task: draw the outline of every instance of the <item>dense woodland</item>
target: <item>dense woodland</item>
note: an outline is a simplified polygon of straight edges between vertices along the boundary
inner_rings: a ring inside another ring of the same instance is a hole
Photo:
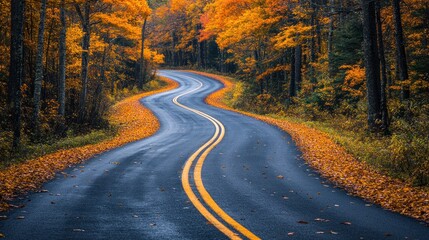
[[[360,150],[366,159],[384,157],[383,161],[374,163],[392,169],[400,175],[412,176],[412,182],[421,185],[429,184],[428,138],[429,100],[429,2],[425,0],[174,0],[167,1],[111,0],[10,0],[0,0],[0,80],[1,148],[3,152],[14,153],[22,144],[42,142],[48,139],[64,137],[70,132],[84,132],[107,125],[103,118],[111,102],[124,91],[143,89],[146,82],[151,79],[157,66],[205,69],[234,75],[240,79],[230,100],[235,107],[264,114],[276,114],[326,122],[339,129],[354,133],[357,141],[369,143],[366,148]],[[365,152],[376,144],[382,151]]]
[[[172,0],[155,9],[148,24],[148,34],[154,48],[164,54],[166,65],[171,66],[216,70],[223,73],[231,73],[240,79],[230,101],[235,107],[264,114],[274,114],[318,121],[326,123],[336,131],[347,130],[354,142],[343,143],[357,157],[389,169],[395,176],[404,177],[419,185],[429,183],[428,139],[429,133],[429,15],[429,2],[425,0],[265,0]]]
[[[0,0],[0,7],[0,84],[0,153],[1,159],[9,158],[29,144],[51,142],[69,135],[85,134],[91,130],[108,127],[105,118],[107,110],[118,96],[144,89],[146,84],[153,76],[155,67],[163,61],[163,56],[150,48],[145,40],[147,18],[151,15],[151,9],[146,1],[134,0],[121,1],[117,0],[57,0],[53,1],[43,0]]]

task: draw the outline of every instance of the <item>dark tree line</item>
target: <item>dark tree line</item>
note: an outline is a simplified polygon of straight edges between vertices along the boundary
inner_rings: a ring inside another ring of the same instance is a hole
[[[162,61],[162,57],[150,48],[145,39],[146,22],[151,10],[145,1],[135,5],[134,0],[120,1],[87,0],[77,1],[60,0],[56,1],[12,0],[1,0],[0,48],[9,52],[0,58],[0,96],[4,98],[0,102],[0,113],[2,120],[0,126],[1,152],[10,152],[5,144],[12,144],[13,152],[17,151],[23,141],[27,143],[39,143],[66,136],[70,131],[76,134],[88,132],[94,129],[108,127],[105,117],[109,106],[116,97],[133,89],[143,90],[146,84],[153,76],[153,68]],[[122,22],[115,20],[120,14]]]

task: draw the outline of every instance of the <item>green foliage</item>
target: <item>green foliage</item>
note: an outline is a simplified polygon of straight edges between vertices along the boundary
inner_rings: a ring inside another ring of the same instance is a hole
[[[343,65],[352,65],[357,63],[363,58],[362,47],[363,38],[362,33],[362,24],[360,20],[357,15],[353,15],[346,19],[344,24],[334,31],[333,47],[333,51],[330,57],[330,63],[335,72],[334,73],[338,73],[338,69]]]

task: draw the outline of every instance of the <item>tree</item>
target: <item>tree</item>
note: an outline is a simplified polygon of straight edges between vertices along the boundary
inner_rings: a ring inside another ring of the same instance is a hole
[[[20,146],[21,136],[21,102],[22,94],[21,89],[23,78],[23,64],[24,66],[23,47],[24,39],[23,32],[24,22],[25,4],[25,0],[11,0],[11,30],[10,34],[11,38],[10,45],[10,55],[9,78],[8,87],[10,108],[12,112],[12,118],[11,118],[13,133],[13,139],[12,148],[16,149]]]
[[[144,47],[146,31],[147,15],[144,19],[141,32],[141,43],[140,62],[140,73],[138,83],[139,89],[142,89],[145,82],[146,74],[146,69],[144,57],[144,51],[145,45]]]
[[[302,80],[302,45],[297,45],[294,50],[295,52],[295,59],[291,61],[295,61],[295,63],[294,67],[295,71],[293,74],[295,75],[296,87],[299,92],[301,90]]]
[[[78,118],[78,123],[83,123],[85,119],[86,111],[87,98],[88,86],[88,71],[89,61],[90,41],[91,27],[90,23],[91,9],[91,0],[85,0],[83,8],[83,13],[80,6],[77,2],[74,4],[76,11],[78,14],[83,32],[84,33],[82,41],[81,67],[81,90],[79,103]]]
[[[296,57],[295,55],[296,53],[297,52],[292,49],[291,54],[291,58],[290,62],[291,66],[291,74],[289,86],[289,96],[291,101],[293,96],[294,98],[296,95],[296,73],[296,60],[295,62]]]
[[[409,80],[408,69],[407,59],[406,58],[405,43],[403,35],[402,20],[401,15],[400,0],[392,0],[395,31],[396,55],[397,64],[399,76],[396,77],[402,82],[402,87],[401,96],[404,101],[410,98],[409,83],[405,81]]]
[[[40,123],[39,116],[40,114],[41,94],[43,75],[43,64],[44,42],[45,27],[46,9],[46,4],[47,0],[42,0],[40,10],[40,16],[38,34],[38,38],[36,58],[35,68],[34,91],[33,100],[34,104],[33,115],[33,121],[34,127],[33,132],[38,138],[40,134]]]
[[[385,132],[386,133],[388,132],[389,124],[388,114],[387,101],[386,86],[387,88],[387,76],[386,63],[384,45],[383,38],[383,34],[381,18],[381,5],[379,1],[376,1],[376,10],[377,34],[379,53],[380,64],[381,70],[381,100],[380,104],[382,117],[382,128]]]
[[[60,5],[60,17],[61,27],[59,41],[59,74],[58,78],[59,78],[58,90],[59,94],[58,98],[59,106],[59,110],[58,112],[61,117],[65,117],[65,105],[66,101],[65,97],[66,77],[66,35],[67,27],[66,23],[65,4],[65,0],[61,0]]]
[[[363,46],[366,77],[368,112],[367,116],[368,118],[368,126],[371,131],[380,131],[381,127],[381,109],[380,102],[381,104],[380,75],[377,41],[376,22],[375,13],[375,1],[371,0],[361,0],[362,13],[363,17],[363,30],[364,42]]]

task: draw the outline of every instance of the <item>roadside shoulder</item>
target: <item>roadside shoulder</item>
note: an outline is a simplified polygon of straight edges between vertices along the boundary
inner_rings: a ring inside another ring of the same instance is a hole
[[[95,144],[91,144],[80,147],[62,150],[46,155],[18,164],[13,165],[1,171],[0,172],[0,211],[5,211],[10,207],[8,202],[17,196],[39,188],[43,183],[48,181],[54,177],[56,173],[65,169],[73,165],[81,163],[95,155],[131,142],[148,137],[156,133],[159,128],[159,122],[155,115],[147,108],[140,103],[139,99],[159,93],[171,90],[178,87],[178,83],[166,78],[160,79],[168,84],[161,89],[148,92],[141,93],[123,100],[114,105],[111,109],[109,115],[109,122],[119,127],[117,135],[110,139]]]
[[[247,112],[231,108],[224,102],[225,94],[232,90],[234,86],[233,82],[222,76],[203,72],[191,71],[191,72],[212,78],[222,83],[225,87],[213,93],[206,98],[206,102],[211,105],[228,110],[234,111],[266,122],[272,125],[276,126],[290,134],[303,154],[303,158],[312,167],[319,171],[322,176],[332,181],[339,186],[345,189],[351,194],[361,197],[382,207],[423,221],[429,222],[429,193],[425,190],[411,185],[401,181],[379,173],[373,168],[364,162],[359,161],[331,139],[328,134],[316,129],[306,126],[305,124],[292,122],[285,119],[279,119],[271,117]]]

